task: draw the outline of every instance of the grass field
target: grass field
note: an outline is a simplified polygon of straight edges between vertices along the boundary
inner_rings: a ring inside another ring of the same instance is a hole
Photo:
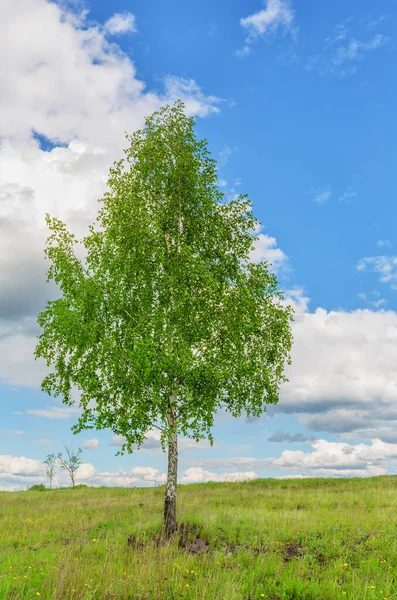
[[[157,542],[161,530],[164,487],[150,489],[90,488],[62,489],[44,492],[0,493],[1,529],[0,599],[8,599],[102,599],[177,599],[279,600],[382,599],[397,600],[397,475],[369,479],[344,479],[260,480],[244,483],[218,483],[178,486],[178,517],[181,522],[198,528],[203,550],[193,553],[199,546],[191,532],[181,548],[177,538],[170,544],[161,546]]]

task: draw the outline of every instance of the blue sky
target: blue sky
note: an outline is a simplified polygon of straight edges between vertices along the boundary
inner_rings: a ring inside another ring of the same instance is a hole
[[[55,285],[46,283],[45,240],[48,234],[44,220],[45,211],[62,219],[80,239],[94,220],[110,167],[126,147],[124,134],[143,126],[144,117],[168,102],[183,99],[188,115],[197,115],[197,136],[206,138],[219,167],[219,185],[227,198],[247,192],[263,225],[255,257],[269,261],[295,311],[293,361],[279,403],[258,420],[234,419],[222,413],[216,417],[213,448],[182,440],[178,480],[185,482],[224,478],[375,475],[394,471],[397,458],[397,383],[395,361],[397,338],[396,292],[397,286],[396,223],[396,84],[395,80],[397,7],[391,0],[376,3],[354,0],[315,3],[304,0],[203,1],[197,4],[158,0],[129,2],[17,0],[0,7],[0,51],[11,59],[1,66],[0,125],[0,386],[2,433],[0,437],[0,489],[19,489],[46,479],[41,462],[48,453],[61,451],[63,443],[86,446],[79,480],[94,485],[152,485],[163,482],[167,463],[155,432],[150,432],[144,449],[129,456],[114,456],[119,448],[110,431],[88,431],[75,437],[70,430],[77,413],[39,391],[47,368],[32,356],[39,330],[35,319],[47,300],[59,297]]]

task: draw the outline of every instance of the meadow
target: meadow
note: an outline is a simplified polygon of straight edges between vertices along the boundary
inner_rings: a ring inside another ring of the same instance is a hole
[[[242,483],[213,483],[178,486],[178,521],[186,525],[170,544],[159,544],[163,515],[164,486],[155,488],[66,488],[43,492],[33,491],[0,494],[0,600],[36,599],[85,600],[172,600],[176,599],[281,600],[381,599],[397,600],[397,475],[371,478],[278,480],[264,479]]]

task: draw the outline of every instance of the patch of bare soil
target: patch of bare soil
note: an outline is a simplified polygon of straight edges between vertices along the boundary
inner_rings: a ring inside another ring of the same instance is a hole
[[[294,542],[290,542],[292,543],[286,543],[283,548],[284,562],[287,563],[294,558],[299,558],[304,557],[305,553],[302,547],[298,544]]]
[[[209,544],[199,536],[201,532],[196,526],[191,526],[182,524],[178,526],[179,542],[179,547],[184,548],[188,552],[192,554],[197,554],[204,553],[208,552],[209,548]]]
[[[140,550],[144,549],[145,545],[143,541],[138,540],[136,534],[132,534],[128,536],[127,543],[129,547],[133,549]]]

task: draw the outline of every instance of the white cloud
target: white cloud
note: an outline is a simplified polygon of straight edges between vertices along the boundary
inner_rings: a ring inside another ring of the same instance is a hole
[[[166,474],[151,467],[134,467],[128,471],[118,470],[114,472],[100,472],[91,463],[83,463],[76,472],[76,483],[83,483],[93,486],[105,485],[110,486],[149,486],[166,481]],[[19,490],[24,489],[36,483],[47,484],[46,468],[41,460],[27,458],[23,456],[0,455],[0,490]],[[66,486],[71,484],[67,474],[61,470],[57,470],[53,482],[53,487]]]
[[[111,18],[107,20],[104,26],[105,31],[111,35],[115,35],[124,34],[130,32],[136,32],[136,20],[134,15],[128,12],[123,14],[119,13],[114,14]]]
[[[332,189],[331,187],[327,187],[327,188],[320,192],[319,192],[314,196],[313,201],[314,202],[318,204],[323,205],[327,203],[327,202],[330,198],[332,194]]]
[[[52,440],[47,438],[40,438],[42,439],[35,440],[32,442],[38,445],[48,445],[52,443]]]
[[[236,53],[243,57],[250,53],[252,42],[259,37],[265,37],[271,34],[275,34],[279,32],[285,33],[292,32],[292,26],[294,19],[294,15],[289,0],[264,0],[265,8],[247,17],[240,19],[240,24],[248,33],[245,42],[245,46]]]
[[[319,440],[312,442],[312,452],[295,451],[283,450],[281,457],[272,461],[275,467],[304,470],[308,469],[314,473],[348,476],[368,476],[385,474],[387,471],[386,460],[397,458],[397,444],[387,444],[378,439],[373,439],[371,445],[363,444],[352,445],[342,442],[331,442],[324,440]]]
[[[3,64],[0,106],[0,354],[0,379],[9,384],[38,387],[48,370],[42,360],[34,361],[33,354],[39,332],[35,317],[45,306],[45,302],[60,297],[55,283],[46,284],[46,272],[49,266],[44,259],[45,242],[49,233],[44,220],[45,212],[62,219],[78,238],[88,234],[88,226],[94,222],[99,208],[97,201],[105,191],[109,165],[122,156],[125,143],[125,131],[132,132],[143,126],[145,116],[180,97],[185,102],[187,114],[203,116],[219,112],[220,98],[205,95],[195,80],[169,76],[164,79],[164,93],[158,94],[145,90],[145,83],[138,79],[133,62],[119,47],[106,39],[106,28],[87,20],[87,10],[78,14],[47,0],[16,0],[10,3],[0,3],[0,53],[10,58]],[[116,20],[109,20],[106,27],[116,27]],[[50,142],[49,151],[45,151],[42,140]],[[76,249],[79,255],[84,256],[84,250]]]
[[[223,101],[215,96],[206,96],[202,91],[200,87],[195,80],[180,77],[168,76],[165,80],[165,88],[166,92],[165,96],[166,102],[173,102],[180,99],[185,103],[185,109],[187,114],[203,117],[207,116],[212,113],[216,114],[221,111],[217,105]]]
[[[288,305],[292,307],[296,313],[300,314],[308,311],[308,305],[310,301],[309,297],[305,295],[304,288],[297,286],[291,289],[287,289],[284,294],[284,298],[282,302],[284,306]]]
[[[197,111],[202,115],[217,109],[218,98],[205,96],[195,81],[170,77],[166,79],[166,94],[162,97],[146,91],[144,82],[137,79],[135,66],[130,59],[116,44],[108,42],[104,33],[98,25],[88,25],[85,18],[86,14],[74,15],[56,4],[47,0],[17,0],[11,3],[3,3],[0,7],[0,52],[10,58],[2,67],[2,93],[0,105],[0,135],[21,139],[29,137],[32,129],[52,139],[68,143],[74,139],[107,149],[114,143],[118,149],[124,142],[124,130],[133,131],[143,124],[143,117],[176,95],[192,101],[186,111]]]
[[[395,290],[397,289],[397,256],[388,256],[385,255],[381,256],[366,257],[360,260],[357,266],[357,271],[365,271],[368,267],[375,271],[379,276],[379,282],[390,284],[391,288]]]
[[[395,366],[395,347],[397,339],[397,314],[392,311],[357,310],[350,312],[325,310],[319,307],[314,313],[296,312],[293,327],[294,344],[292,350],[292,364],[285,369],[289,382],[281,385],[279,405],[268,407],[268,415],[277,412],[294,413],[313,431],[323,431],[340,433],[363,428],[370,421],[376,426],[392,419],[396,422],[395,400],[397,393],[397,378]]]
[[[202,480],[209,480],[209,472],[203,468],[240,468],[251,469],[250,474],[263,469],[268,473],[269,469],[287,471],[286,475],[276,476],[289,478],[294,477],[319,476],[364,477],[387,474],[388,462],[394,462],[397,458],[397,443],[387,443],[375,438],[368,444],[362,443],[354,445],[343,442],[332,442],[322,439],[311,441],[311,450],[306,452],[299,450],[284,450],[279,458],[270,457],[265,459],[244,457],[196,460],[191,462],[200,466],[192,467],[186,471],[186,474],[199,477],[201,472]]]
[[[240,482],[254,480],[259,476],[254,472],[239,472],[218,474],[213,472],[207,471],[200,467],[193,467],[186,470],[178,482],[183,484],[194,483],[202,483],[211,481],[218,482]]]
[[[90,449],[94,449],[99,447],[99,443],[98,439],[94,438],[92,438],[84,441],[84,445],[83,443],[84,448]]]
[[[250,256],[250,260],[255,263],[258,263],[262,261],[266,261],[272,265],[271,271],[276,272],[280,271],[281,269],[288,270],[289,266],[288,263],[288,257],[281,249],[277,247],[277,242],[275,238],[262,233],[256,233],[258,239],[254,243],[254,248],[251,252]]]

